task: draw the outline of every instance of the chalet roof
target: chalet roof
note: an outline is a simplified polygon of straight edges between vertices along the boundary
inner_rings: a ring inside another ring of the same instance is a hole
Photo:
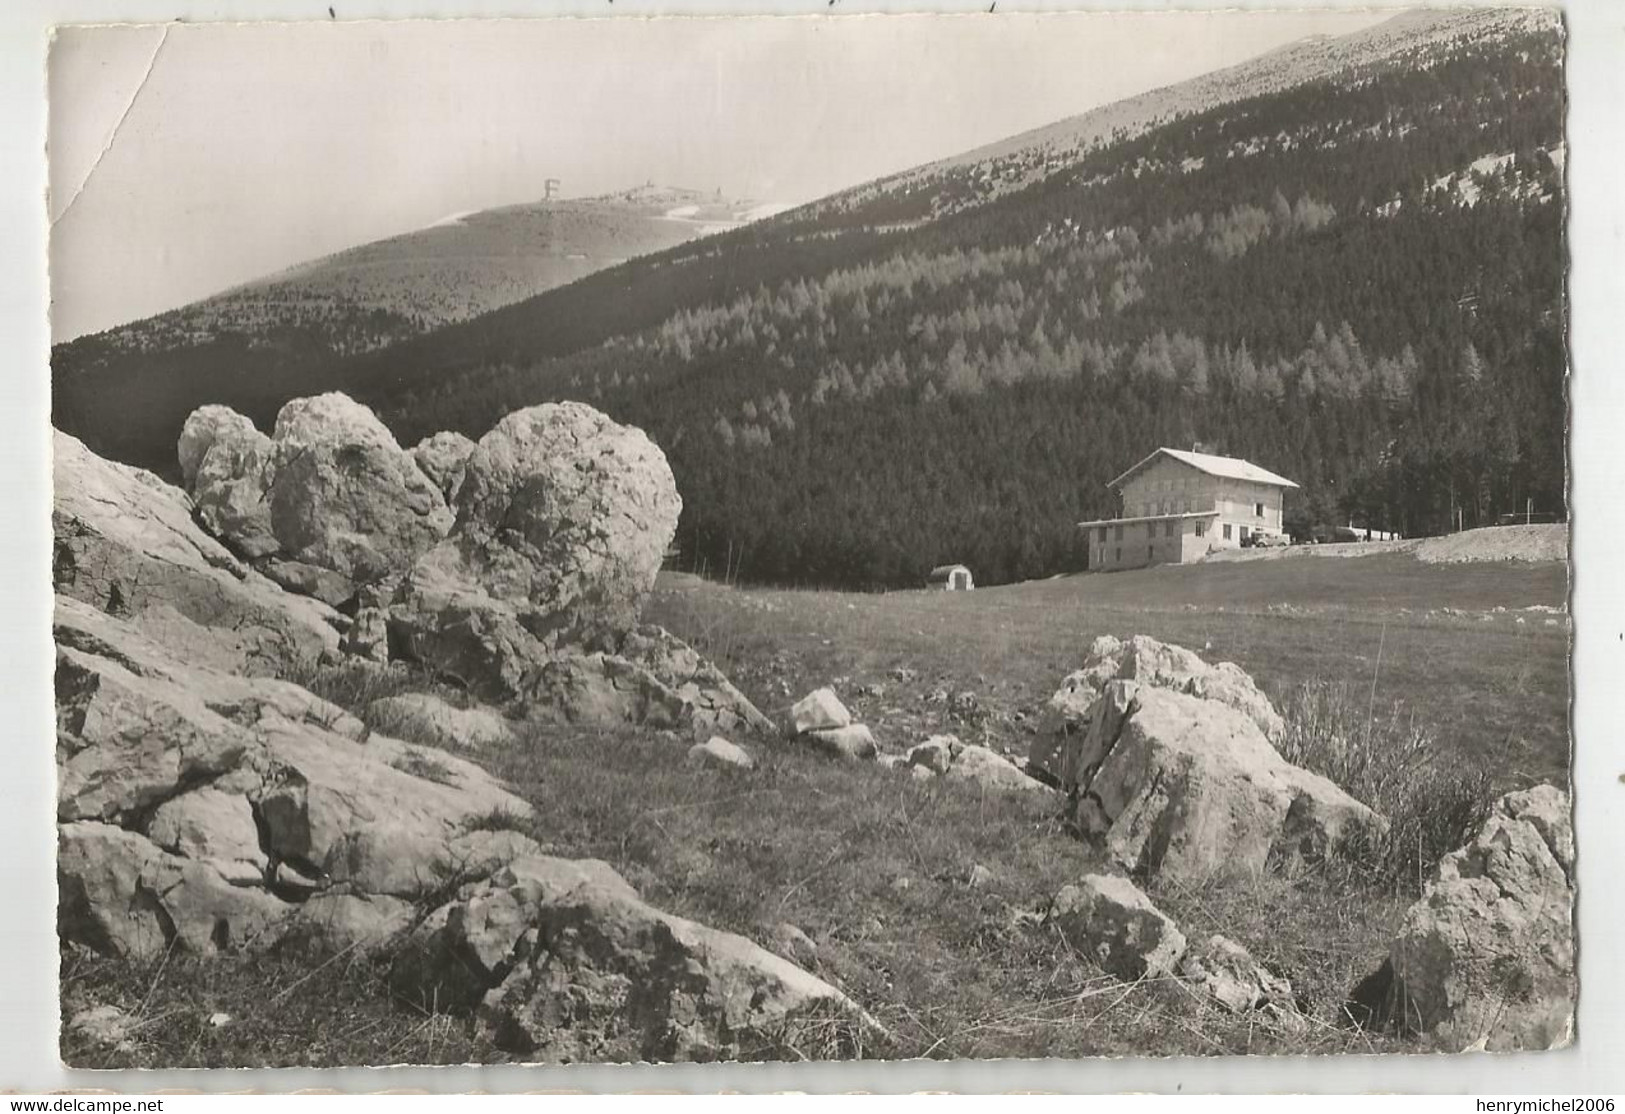
[[[1180,520],[1218,517],[1221,512],[1216,510],[1192,512],[1172,512],[1164,514],[1089,520],[1077,523],[1077,527],[1086,528],[1172,520]]]
[[[929,578],[945,578],[954,571],[962,569],[966,571],[970,571],[967,566],[960,564],[948,564],[935,567],[930,571]]]
[[[1109,483],[1107,487],[1116,488],[1164,454],[1212,476],[1297,489],[1296,483],[1242,459],[1203,453],[1185,451],[1161,447]]]

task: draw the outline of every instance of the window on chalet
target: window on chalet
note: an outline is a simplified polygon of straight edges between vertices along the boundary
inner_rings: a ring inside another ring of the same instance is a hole
[[[1119,525],[1114,528],[1115,535],[1114,540],[1119,541],[1123,541],[1124,531],[1124,526]]]
[[[1208,521],[1205,519],[1199,519],[1196,524],[1196,528],[1195,532],[1197,537],[1205,537],[1208,531]]]
[[[1255,503],[1255,516],[1262,518],[1265,514],[1265,505],[1262,501]]]
[[[1223,526],[1223,538],[1226,540],[1232,540],[1232,525],[1226,522]]]

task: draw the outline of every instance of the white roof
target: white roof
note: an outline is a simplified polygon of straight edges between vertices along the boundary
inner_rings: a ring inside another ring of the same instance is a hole
[[[1161,447],[1109,483],[1108,487],[1116,488],[1134,474],[1148,465],[1160,455],[1166,455],[1208,474],[1224,478],[1290,488],[1298,488],[1296,483],[1242,459],[1203,453],[1184,451]]]

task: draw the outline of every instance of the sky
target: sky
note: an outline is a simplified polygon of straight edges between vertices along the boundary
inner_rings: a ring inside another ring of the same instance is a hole
[[[592,196],[652,181],[767,202],[800,202],[1241,61],[1308,35],[1347,33],[1385,18],[1380,13],[1316,12],[564,19],[101,26],[58,28],[48,58],[52,336],[64,340],[157,313],[312,258],[426,225],[452,213],[538,199],[552,177],[564,196]]]

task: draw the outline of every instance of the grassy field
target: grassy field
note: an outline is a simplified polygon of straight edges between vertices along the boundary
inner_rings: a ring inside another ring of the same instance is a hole
[[[1301,1025],[1225,1014],[1177,982],[1119,983],[1069,947],[1041,916],[1056,890],[1102,863],[1067,831],[1056,800],[986,792],[959,782],[921,782],[874,765],[835,762],[785,741],[748,741],[761,763],[754,773],[695,768],[682,761],[688,740],[660,732],[528,728],[517,742],[480,758],[538,807],[526,829],[552,853],[607,859],[659,907],[771,944],[774,926],[791,922],[817,942],[816,972],[854,996],[891,1031],[878,1057],[1008,1057],[1392,1051],[1419,1047],[1348,1026],[1340,1011],[1350,987],[1377,964],[1410,894],[1404,885],[1371,885],[1344,874],[1272,875],[1196,888],[1146,887],[1192,938],[1222,931],[1291,980],[1306,1014]],[[1241,663],[1290,715],[1301,687],[1331,681],[1358,686],[1359,706],[1414,717],[1450,757],[1488,766],[1500,786],[1567,778],[1567,617],[1514,609],[1563,604],[1567,577],[1562,566],[1425,566],[1402,556],[1204,566],[1067,578],[960,594],[918,592],[871,596],[729,588],[681,576],[664,576],[647,615],[712,655],[765,710],[776,713],[813,686],[832,683],[889,750],[944,729],[1024,755],[1035,713],[1097,635],[1147,633]],[[460,1018],[426,1015],[386,995],[386,960],[348,959],[318,973],[298,954],[201,964],[178,957],[141,969],[70,950],[63,953],[65,1011],[110,1001],[146,1021],[134,1051],[113,1054],[67,1040],[64,1057],[84,1066],[454,1062],[504,1060]],[[351,670],[301,678],[320,692],[359,706],[380,690]]]
[[[1491,766],[1506,783],[1566,782],[1568,765],[1568,617],[1520,610],[1531,606],[1566,607],[1568,571],[1563,563],[1429,565],[1398,554],[1341,559],[1222,563],[1067,577],[962,593],[925,591],[870,595],[723,587],[677,573],[663,576],[646,616],[707,652],[764,710],[775,711],[814,686],[832,682],[875,730],[881,743],[906,747],[941,718],[941,709],[921,701],[937,689],[974,693],[982,711],[972,726],[996,743],[1025,753],[1024,728],[1099,635],[1150,635],[1244,667],[1279,706],[1304,684],[1330,680],[1360,685],[1378,707],[1399,702],[1445,744]],[[891,675],[898,668],[914,670],[919,680],[898,685]]]

